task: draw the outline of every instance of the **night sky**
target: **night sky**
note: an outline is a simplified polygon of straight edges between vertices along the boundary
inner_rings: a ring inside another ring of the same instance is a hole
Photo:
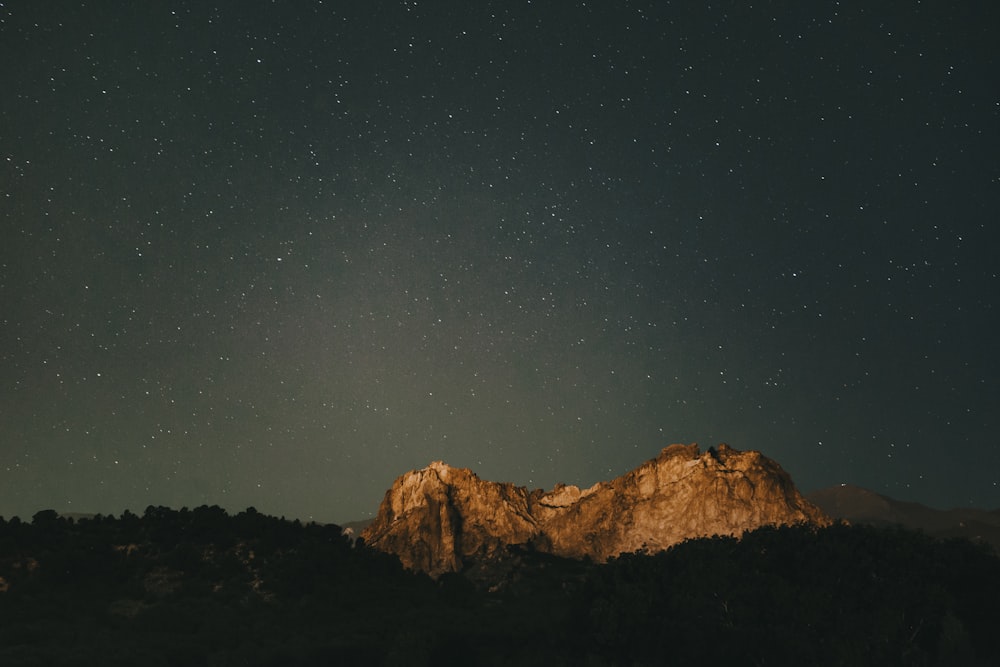
[[[846,482],[934,506],[1000,507],[999,254],[1000,242],[1000,54],[998,9],[986,2],[504,2],[48,2],[18,0],[0,3],[0,515],[27,518],[40,509],[106,513],[209,504],[326,522],[370,517],[395,476],[435,460],[473,469],[483,478],[543,489],[562,481],[583,486],[619,475],[676,442],[760,450],[780,463],[803,491]]]

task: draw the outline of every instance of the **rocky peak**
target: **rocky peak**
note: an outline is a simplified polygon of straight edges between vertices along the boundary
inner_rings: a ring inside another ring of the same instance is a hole
[[[723,444],[702,454],[695,444],[666,446],[656,458],[609,482],[600,482],[587,489],[560,484],[549,492],[482,480],[470,470],[438,462],[400,476],[388,490],[375,520],[361,535],[370,546],[397,555],[406,567],[436,575],[461,569],[465,560],[491,558],[509,545],[525,545],[560,556],[604,560],[626,552],[661,550],[686,539],[714,535],[737,535],[761,526],[802,523],[829,524],[827,516],[799,494],[787,473],[777,463],[755,451],[740,451]]]

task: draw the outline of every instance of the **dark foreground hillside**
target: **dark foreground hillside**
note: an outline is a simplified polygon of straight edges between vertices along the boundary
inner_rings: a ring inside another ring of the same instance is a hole
[[[437,581],[402,570],[395,559],[346,541],[336,526],[303,525],[246,511],[232,517],[216,506],[177,511],[152,506],[140,517],[132,514],[72,521],[44,511],[30,522],[0,521],[0,665],[184,665],[671,665],[709,664],[750,665],[1000,665],[1000,644],[994,638],[1000,615],[1000,561],[989,548],[962,540],[943,541],[899,529],[836,525],[827,529],[793,528],[759,530],[739,540],[720,538],[688,541],[660,554],[624,556],[602,566],[512,549],[502,562],[468,563],[466,575],[448,575]]]

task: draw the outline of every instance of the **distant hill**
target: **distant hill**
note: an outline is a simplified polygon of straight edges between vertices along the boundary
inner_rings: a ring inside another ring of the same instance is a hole
[[[944,510],[931,508],[919,503],[896,500],[864,488],[851,485],[837,485],[806,494],[807,498],[833,518],[879,526],[899,525],[909,529],[921,531],[929,535],[942,538],[959,537],[990,543],[1000,554],[1000,509],[990,511],[973,508],[959,508]]]
[[[344,535],[348,537],[353,543],[371,523],[373,519],[365,519],[363,520],[359,520],[347,522],[339,524],[342,530]]]

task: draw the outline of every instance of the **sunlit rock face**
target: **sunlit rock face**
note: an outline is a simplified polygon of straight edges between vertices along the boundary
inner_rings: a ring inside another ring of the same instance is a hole
[[[507,545],[525,545],[560,556],[602,561],[625,552],[658,551],[689,538],[716,535],[738,535],[762,526],[802,523],[829,524],[829,517],[799,494],[787,473],[777,463],[755,451],[740,452],[723,444],[702,454],[697,445],[671,445],[657,457],[620,477],[584,490],[562,484],[547,492],[482,480],[471,471],[436,462],[426,468],[404,474],[388,490],[375,520],[361,535],[369,546],[397,555],[405,566],[434,576],[460,570],[465,559],[491,558]]]
[[[586,496],[545,523],[544,530],[556,555],[580,558],[586,556],[602,561],[622,553],[642,550],[656,552],[689,538],[717,535],[736,535],[766,525],[784,525],[805,522],[828,524],[830,519],[800,495],[788,475],[777,463],[755,451],[740,452],[723,444],[701,455],[697,446],[672,445],[663,450],[660,456],[609,482],[601,483]]]
[[[386,494],[377,517],[361,535],[366,543],[383,551],[397,554],[406,567],[435,575],[461,569],[462,558],[473,556],[488,558],[505,545],[528,543],[540,530],[529,509],[529,495],[527,489],[508,483],[497,483],[482,480],[468,469],[454,468],[440,462],[435,462],[423,469],[407,473],[398,478]]]

